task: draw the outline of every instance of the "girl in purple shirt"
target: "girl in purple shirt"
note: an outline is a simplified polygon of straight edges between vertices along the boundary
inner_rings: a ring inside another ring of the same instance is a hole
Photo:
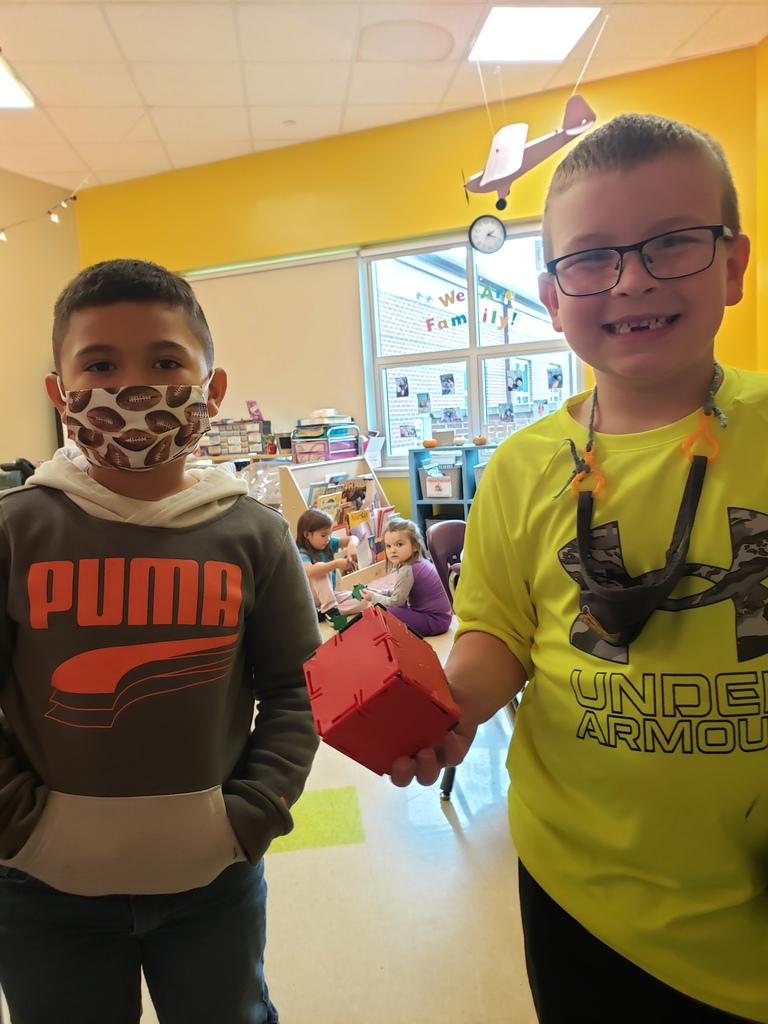
[[[450,626],[452,618],[452,608],[434,565],[429,561],[420,531],[413,521],[397,518],[388,523],[384,536],[385,549],[388,562],[395,570],[394,586],[382,591],[362,590],[362,596],[365,601],[381,606],[423,636],[433,636],[446,632]]]

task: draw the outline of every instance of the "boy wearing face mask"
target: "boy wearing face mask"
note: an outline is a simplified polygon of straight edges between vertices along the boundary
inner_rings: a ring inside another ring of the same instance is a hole
[[[188,283],[153,263],[114,259],[83,270],[64,290],[55,305],[53,339],[56,373],[46,377],[47,390],[78,450],[62,449],[27,482],[0,500],[0,649],[4,663],[0,699],[6,727],[0,746],[0,981],[14,1018],[29,1024],[136,1024],[140,1016],[140,974],[143,969],[161,1024],[274,1024],[279,1020],[263,978],[266,892],[262,858],[272,839],[293,828],[289,809],[301,793],[317,746],[301,665],[320,644],[314,607],[300,559],[283,517],[252,499],[227,467],[188,470],[185,461],[217,413],[226,390],[226,373],[213,365],[213,345],[204,315]]]

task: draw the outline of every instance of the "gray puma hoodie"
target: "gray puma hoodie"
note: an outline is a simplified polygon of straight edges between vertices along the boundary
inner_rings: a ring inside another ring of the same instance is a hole
[[[6,728],[0,739],[0,863],[18,868],[63,891],[82,895],[172,893],[206,885],[234,860],[259,861],[273,838],[293,828],[289,808],[301,794],[317,745],[301,666],[320,644],[315,611],[299,556],[283,517],[247,495],[247,486],[225,467],[192,471],[197,484],[160,502],[138,501],[120,496],[90,479],[80,454],[63,448],[23,486],[0,495],[0,703]]]

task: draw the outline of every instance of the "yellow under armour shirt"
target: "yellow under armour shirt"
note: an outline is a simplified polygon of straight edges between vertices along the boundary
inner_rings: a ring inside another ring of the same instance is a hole
[[[499,637],[526,667],[530,680],[517,718],[508,759],[510,778],[509,811],[513,839],[522,862],[550,896],[594,935],[649,973],[692,998],[744,1017],[768,1023],[768,472],[768,377],[729,368],[715,400],[729,421],[725,430],[714,419],[711,430],[721,452],[708,466],[682,580],[629,647],[612,647],[580,616],[575,497],[569,488],[555,499],[574,468],[566,437],[582,451],[587,433],[567,411],[584,396],[509,438],[493,455],[471,509],[456,605],[461,632],[481,630]],[[639,434],[595,435],[596,462],[607,482],[594,503],[592,534],[609,579],[633,580],[663,566],[690,466],[680,445],[699,425],[699,411],[675,423]]]

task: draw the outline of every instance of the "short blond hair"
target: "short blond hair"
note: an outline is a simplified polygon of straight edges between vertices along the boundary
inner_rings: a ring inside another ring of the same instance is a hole
[[[566,191],[570,185],[595,171],[632,169],[662,156],[697,154],[714,161],[723,180],[722,221],[736,235],[741,233],[738,196],[729,166],[722,146],[708,134],[685,123],[651,114],[628,113],[620,115],[586,135],[568,152],[556,169],[550,182],[544,209],[542,229],[545,262],[554,257],[548,224],[551,200]]]

